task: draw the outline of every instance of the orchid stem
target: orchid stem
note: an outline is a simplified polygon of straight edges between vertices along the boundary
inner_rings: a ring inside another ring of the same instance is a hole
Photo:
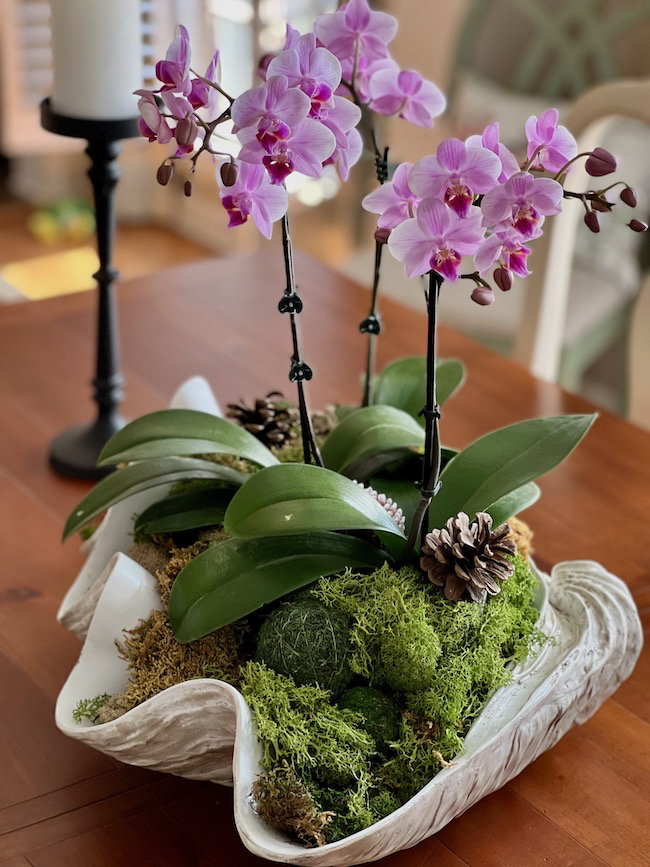
[[[381,241],[376,241],[374,271],[371,304],[369,314],[359,325],[360,332],[368,334],[367,359],[362,407],[369,406],[371,399],[372,380],[374,375],[375,347],[375,338],[381,333],[381,322],[376,313],[376,307],[383,246]]]
[[[296,317],[301,311],[303,306],[302,301],[296,291],[295,273],[292,246],[289,225],[288,214],[285,214],[282,221],[282,240],[286,280],[286,288],[279,305],[280,313],[289,313],[293,349],[289,379],[296,383],[298,395],[298,406],[300,418],[304,460],[305,464],[311,464],[313,457],[313,462],[322,467],[323,463],[313,430],[306,400],[304,383],[312,378],[313,372],[307,363],[301,358],[299,346],[298,331]]]
[[[437,312],[442,276],[432,269],[429,273],[429,287],[427,297],[428,321],[426,403],[421,413],[425,418],[425,440],[422,479],[420,485],[421,498],[412,521],[408,538],[401,559],[402,564],[406,562],[414,549],[419,537],[422,546],[428,530],[426,517],[431,500],[438,492],[440,485],[439,478],[441,466],[441,449],[439,431],[440,408],[437,403],[436,385],[437,327]]]

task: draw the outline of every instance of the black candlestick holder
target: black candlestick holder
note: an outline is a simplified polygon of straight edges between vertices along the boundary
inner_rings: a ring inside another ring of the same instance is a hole
[[[95,480],[105,476],[113,468],[96,466],[99,454],[112,435],[124,426],[125,420],[118,411],[122,400],[124,382],[120,369],[118,325],[114,286],[118,273],[111,264],[115,225],[114,202],[114,190],[120,175],[116,160],[121,148],[119,141],[139,135],[137,117],[114,120],[100,120],[75,118],[59,114],[51,109],[49,98],[41,102],[41,124],[46,130],[60,135],[86,139],[88,143],[86,151],[92,163],[88,172],[94,195],[97,246],[100,268],[93,276],[98,286],[96,373],[92,382],[98,414],[95,422],[70,428],[57,436],[51,444],[49,462],[53,469],[62,475],[75,478]]]

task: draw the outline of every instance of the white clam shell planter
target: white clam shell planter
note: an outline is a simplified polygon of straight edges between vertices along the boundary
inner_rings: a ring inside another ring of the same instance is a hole
[[[127,681],[126,663],[119,657],[114,641],[153,609],[162,607],[154,577],[124,553],[129,547],[132,515],[160,497],[160,487],[113,506],[95,535],[88,559],[61,606],[58,619],[85,640],[79,659],[58,697],[55,724],[66,734],[124,762],[190,778],[234,785],[235,824],[248,850],[271,861],[320,867],[364,864],[413,845],[436,832],[484,796],[504,785],[576,724],[585,722],[631,673],[642,646],[642,630],[635,605],[625,584],[592,561],[559,563],[548,577],[541,573],[540,629],[555,640],[514,671],[513,683],[495,692],[465,738],[465,752],[398,810],[367,829],[335,843],[307,850],[265,825],[256,814],[250,793],[259,769],[260,750],[247,704],[235,687],[213,679],[197,679],[171,687],[113,721],[98,725],[75,723],[71,714],[80,699],[122,691]],[[196,378],[178,391],[171,405],[219,412],[205,381]]]

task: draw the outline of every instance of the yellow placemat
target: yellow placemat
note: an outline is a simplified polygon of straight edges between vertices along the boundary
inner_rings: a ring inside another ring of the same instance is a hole
[[[97,252],[90,247],[83,247],[74,250],[41,256],[31,259],[7,264],[0,271],[0,276],[29,300],[37,300],[86,290],[94,288],[96,284],[92,276],[99,268]]]

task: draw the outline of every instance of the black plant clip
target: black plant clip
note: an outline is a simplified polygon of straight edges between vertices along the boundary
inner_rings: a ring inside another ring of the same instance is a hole
[[[366,333],[374,335],[379,335],[381,331],[381,323],[379,318],[373,313],[372,313],[362,321],[359,326],[360,333]]]
[[[283,295],[278,305],[278,308],[281,313],[298,314],[303,310],[303,302],[296,292],[291,292]]]
[[[313,372],[307,363],[301,360],[294,360],[292,362],[289,374],[289,380],[293,382],[299,382],[312,380]]]

